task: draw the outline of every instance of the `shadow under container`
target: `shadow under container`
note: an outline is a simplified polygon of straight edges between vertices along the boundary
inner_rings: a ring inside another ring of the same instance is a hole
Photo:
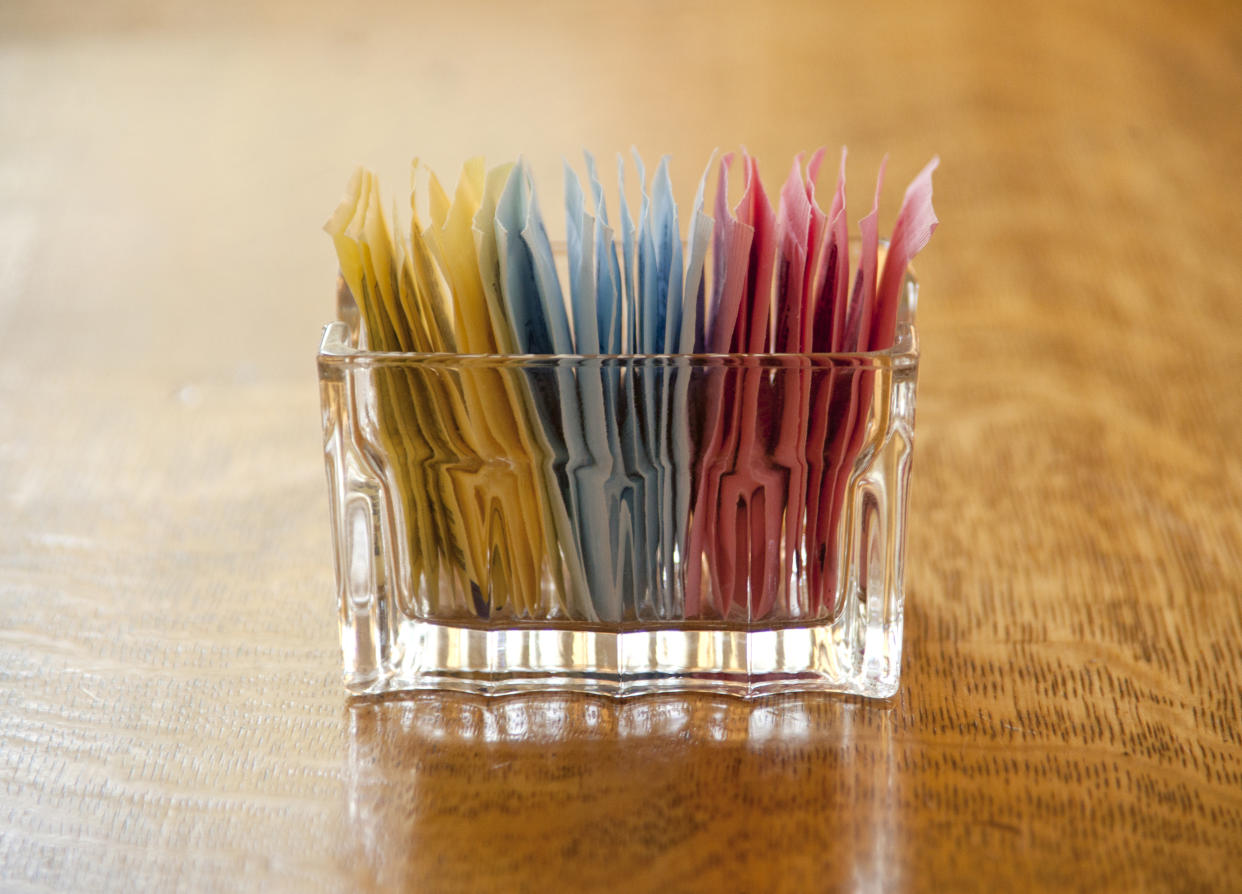
[[[909,275],[902,288],[893,349],[850,354],[511,356],[378,353],[359,348],[358,320],[344,291],[341,320],[326,326],[318,359],[345,686],[357,695],[439,688],[497,694],[548,688],[621,695],[694,690],[750,696],[797,690],[823,690],[886,698],[898,688],[902,642],[904,533],[912,447],[918,351],[913,321],[918,286]]]

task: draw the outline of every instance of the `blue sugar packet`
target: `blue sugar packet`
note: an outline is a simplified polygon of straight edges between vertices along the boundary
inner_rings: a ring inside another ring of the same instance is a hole
[[[668,165],[668,155],[661,159],[652,182],[650,215],[648,219],[650,238],[642,241],[652,249],[653,275],[646,278],[654,288],[646,297],[650,341],[656,353],[674,353],[679,340],[682,316],[683,256],[679,225]],[[672,417],[673,383],[678,370],[673,366],[662,366],[655,371],[656,411],[654,431],[648,433],[657,470],[659,492],[660,546],[658,555],[661,593],[665,596],[661,617],[671,617],[680,610],[675,605],[679,578],[675,561],[674,466],[672,460],[672,431],[675,423]]]
[[[619,621],[623,611],[621,595],[633,582],[632,486],[621,456],[615,366],[609,362],[584,360],[575,372],[585,439],[592,463],[589,469],[578,470],[579,502],[593,517],[583,520],[583,554],[589,557],[588,578],[605,581],[593,595],[600,617]],[[566,162],[565,183],[567,221],[567,249],[576,352],[587,355],[600,353],[600,318],[597,302],[601,278],[606,292],[616,263],[610,230],[599,231],[596,219],[585,211],[584,198],[578,179]],[[596,244],[604,254],[596,257]]]
[[[533,258],[523,234],[526,224],[531,197],[530,182],[523,161],[519,160],[511,171],[495,210],[495,233],[502,277],[502,292],[506,314],[513,329],[515,346],[520,353],[539,354],[555,353],[553,333],[546,313]]]
[[[588,152],[584,152],[594,210],[594,230],[596,269],[595,290],[599,352],[605,354],[618,354],[622,352],[621,275],[613,230],[609,222],[602,183],[599,179],[594,157]]]
[[[568,273],[575,353],[586,354],[600,354],[600,343],[597,304],[597,280],[595,259],[594,218],[586,211],[584,197],[579,180],[566,161],[564,167]]]
[[[554,268],[550,281],[546,267],[532,252],[532,245],[539,249],[548,240],[539,220],[530,177],[523,160],[519,160],[510,173],[495,210],[494,225],[504,309],[512,327],[512,340],[518,352],[530,354],[552,354],[569,341],[568,324]],[[525,384],[530,390],[532,409],[550,453],[544,465],[555,482],[553,516],[564,559],[571,569],[567,602],[591,621],[599,618],[590,599],[592,581],[585,571],[590,566],[582,549],[580,530],[583,514],[579,511],[576,484],[570,470],[583,464],[587,458],[572,380],[567,381],[561,369],[554,367],[532,369]],[[551,303],[540,289],[553,286],[560,314],[550,319],[547,310]],[[552,252],[548,243],[545,249],[549,258]]]
[[[564,440],[567,448],[569,491],[590,598],[601,620],[620,621],[622,609],[614,568],[616,555],[610,530],[608,485],[616,459],[608,439],[602,389],[595,371],[576,370],[567,364],[557,363],[555,370]],[[578,353],[570,328],[551,245],[547,235],[528,170],[523,166],[527,204],[522,236],[532,258],[539,289],[540,305],[549,321],[555,354]],[[594,323],[593,276],[573,279],[580,287],[581,302],[586,311],[583,329],[590,335]],[[584,258],[592,268],[593,240],[584,244],[581,238],[582,220],[571,229],[577,232],[577,264],[580,269]],[[581,191],[577,191],[581,218]]]
[[[621,408],[623,456],[628,470],[636,483],[633,524],[635,532],[635,563],[639,584],[633,591],[634,609],[637,614],[644,603],[654,608],[647,597],[654,566],[654,553],[658,546],[658,497],[655,470],[644,441],[641,414],[640,384],[634,367],[628,366],[622,384]],[[641,301],[637,273],[637,232],[627,202],[624,159],[618,154],[617,161],[623,267],[623,286],[620,315],[623,327],[622,340],[623,353],[631,354],[640,353],[638,337]]]
[[[652,211],[657,272],[656,315],[656,328],[661,344],[660,353],[677,353],[683,314],[683,253],[676,204],[668,168],[669,157],[664,155],[657,169],[652,186]]]
[[[620,462],[615,470],[623,477],[624,484],[618,481],[614,492],[618,498],[611,517],[619,559],[618,578],[622,593],[635,593],[649,577],[645,503],[646,482],[638,457],[638,448],[626,419],[634,419],[632,383],[620,364],[613,361],[600,370],[609,422],[609,434]],[[584,153],[595,209],[596,302],[601,352],[615,355],[625,351],[626,307],[624,288],[632,288],[632,267],[628,260],[623,277],[613,231],[609,223],[603,188],[598,176],[595,160],[589,152]],[[623,240],[631,247],[627,259],[632,261],[632,230],[622,194],[622,218]]]
[[[629,397],[631,401],[630,431],[638,471],[644,480],[643,497],[643,514],[649,591],[643,593],[644,605],[659,617],[667,617],[668,606],[661,581],[664,576],[662,549],[664,519],[661,515],[662,493],[666,469],[662,466],[659,442],[661,400],[660,395],[664,370],[649,366],[635,367],[629,370]],[[632,153],[639,182],[640,198],[639,218],[633,230],[633,290],[629,297],[633,334],[631,341],[634,351],[641,354],[659,353],[663,321],[657,324],[658,267],[650,196],[648,191],[645,166],[636,149]],[[624,176],[622,167],[622,190],[624,194]]]

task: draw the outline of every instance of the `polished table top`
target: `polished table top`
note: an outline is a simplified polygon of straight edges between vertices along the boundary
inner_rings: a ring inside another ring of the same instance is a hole
[[[498,4],[146,4],[25,4],[0,11],[0,644],[0,889],[30,890],[790,891],[1237,890],[1242,871],[1242,391],[1242,205],[1242,12],[1236,3],[1040,3],[660,5]],[[744,701],[671,696],[628,702],[555,695],[488,700],[452,695],[352,704],[341,692],[313,353],[331,309],[334,257],[321,227],[356,162],[399,184],[415,152],[448,176],[468,154],[528,155],[552,188],[562,152],[671,151],[678,195],[688,194],[710,149],[746,143],[777,179],[795,150],[850,143],[853,206],[862,215],[881,153],[892,153],[880,225],[890,228],[905,181],[935,152],[940,229],[920,263],[922,361],[907,577],[906,655],[901,693],[887,704],[812,695]]]

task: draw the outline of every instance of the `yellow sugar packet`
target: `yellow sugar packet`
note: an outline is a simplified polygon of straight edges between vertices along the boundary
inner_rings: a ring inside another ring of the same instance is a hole
[[[452,380],[442,379],[444,410],[451,414],[452,429],[480,460],[468,469],[456,463],[453,477],[461,493],[465,519],[479,553],[472,560],[481,573],[477,579],[481,593],[497,608],[515,598],[518,611],[532,609],[537,583],[537,565],[530,550],[542,546],[537,514],[530,511],[533,500],[524,496],[520,481],[506,462],[514,453],[503,446],[505,417],[512,413],[503,403],[505,393],[491,370],[467,367],[458,371]],[[418,296],[455,296],[447,305],[453,320],[452,342],[465,351],[488,349],[489,328],[478,312],[483,305],[469,224],[477,202],[471,200],[468,182],[458,190],[462,207],[453,217],[455,229],[447,231],[452,205],[433,172],[429,172],[433,224],[420,234],[425,257],[440,269],[415,269]],[[419,223],[416,210],[412,233],[418,233]],[[466,226],[463,255],[461,222]],[[419,165],[415,160],[413,175],[417,177]],[[444,289],[437,281],[443,272]]]
[[[540,502],[541,491],[523,434],[524,423],[500,368],[468,367],[461,371],[467,423],[472,419],[487,473],[479,483],[482,493],[490,498],[491,511],[486,514],[485,525],[489,565],[488,586],[493,606],[500,608],[511,594],[519,612],[535,612],[538,607],[541,559],[548,544]],[[458,345],[468,353],[496,354],[496,346],[476,257],[472,225],[483,193],[484,171],[482,158],[470,159],[463,168],[452,202],[433,173],[429,173],[432,225],[426,231],[426,240],[443,271],[454,298],[452,305]],[[503,556],[502,567],[508,576],[497,582],[496,562]]]
[[[447,593],[450,602],[467,608],[473,570],[460,545],[469,541],[452,481],[429,460],[446,452],[442,426],[426,422],[445,418],[437,396],[422,377],[411,371],[380,368],[376,374],[377,396],[386,446],[394,459],[391,468],[408,506],[407,533],[412,570],[423,576],[432,610],[442,610],[441,599]],[[368,347],[378,351],[412,351],[421,339],[399,302],[404,279],[401,247],[394,240],[382,214],[375,177],[363,170],[351,182],[346,198],[327,226],[342,258],[343,276],[354,294],[366,327]],[[452,556],[455,568],[450,569],[450,578],[441,580],[439,554]]]
[[[359,167],[351,177],[342,200],[324,228],[332,238],[338,256],[341,274],[357,305],[362,322],[360,339],[364,345],[375,350],[393,349],[388,340],[388,326],[381,320],[379,307],[365,271],[360,247],[356,239],[370,194],[370,174]],[[389,456],[395,457],[392,466],[398,488],[405,500],[410,520],[408,531],[411,539],[408,545],[412,573],[415,580],[424,572],[423,557],[436,555],[429,534],[430,508],[422,497],[427,491],[412,480],[406,459],[406,439],[403,433],[407,427],[398,408],[402,403],[394,394],[388,377],[381,377],[377,384],[377,400],[381,423],[378,433]]]

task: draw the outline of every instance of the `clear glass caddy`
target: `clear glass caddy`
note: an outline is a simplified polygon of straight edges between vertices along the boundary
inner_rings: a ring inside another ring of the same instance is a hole
[[[902,646],[904,534],[913,437],[918,351],[914,320],[918,284],[909,274],[901,290],[896,342],[891,350],[850,354],[507,356],[378,353],[359,348],[357,313],[342,285],[339,320],[325,327],[318,362],[345,685],[357,695],[440,688],[494,694],[559,688],[623,696],[693,690],[751,696],[796,690],[823,690],[886,698],[898,687]]]

